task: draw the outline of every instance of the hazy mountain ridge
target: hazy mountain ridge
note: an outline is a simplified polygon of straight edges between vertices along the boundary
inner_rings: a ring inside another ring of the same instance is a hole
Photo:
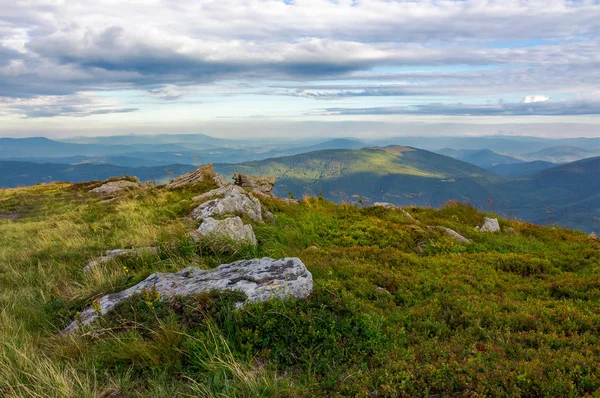
[[[277,193],[285,197],[289,192],[298,197],[308,194],[315,195],[322,193],[327,198],[340,202],[364,202],[386,201],[401,205],[439,206],[451,198],[470,202],[481,208],[488,208],[490,200],[498,210],[538,223],[554,222],[589,231],[599,229],[594,217],[599,216],[597,202],[593,190],[596,186],[593,161],[575,164],[591,172],[579,174],[539,162],[506,164],[488,167],[492,171],[458,160],[431,152],[409,147],[394,146],[357,149],[325,149],[288,156],[282,156],[233,164],[215,163],[217,170],[229,176],[236,172],[260,175],[274,175],[278,177]],[[8,187],[60,180],[75,182],[106,178],[117,175],[135,175],[144,180],[156,180],[163,182],[176,175],[192,170],[197,164],[204,163],[200,157],[187,164],[177,164],[179,159],[192,157],[192,153],[173,155],[168,152],[133,152],[140,156],[151,154],[157,157],[153,166],[137,167],[145,163],[144,159],[118,155],[93,158],[100,164],[92,164],[84,155],[71,159],[81,164],[72,165],[55,163],[12,162],[0,161],[0,186]],[[352,147],[362,146],[364,142],[356,140],[330,140],[315,144],[319,148],[340,145]],[[489,150],[452,152],[475,155],[484,162],[497,155]],[[217,150],[230,151],[226,156],[228,160],[234,160],[237,149],[221,148]],[[164,160],[176,160],[166,165],[156,165],[161,155]],[[40,146],[47,141],[34,139]],[[300,147],[288,151],[301,150],[313,147]],[[115,165],[111,162],[123,162],[124,166]],[[563,185],[562,179],[570,180]],[[60,143],[67,145],[89,145]]]
[[[297,140],[277,139],[256,139],[238,140],[222,139],[200,134],[181,134],[173,135],[160,134],[156,135],[134,135],[99,137],[80,137],[61,141],[44,138],[0,139],[0,159],[11,160],[23,160],[41,163],[82,163],[81,155],[87,157],[84,162],[101,164],[106,163],[120,164],[124,166],[153,166],[177,163],[196,165],[202,163],[236,163],[291,155],[323,149],[357,149],[365,147],[396,145],[404,145],[438,152],[455,157],[451,152],[483,151],[471,159],[459,158],[484,167],[512,161],[502,156],[514,157],[524,161],[547,159],[530,158],[526,157],[547,148],[565,146],[584,148],[591,153],[600,153],[600,140],[588,138],[560,139],[547,139],[532,137],[505,136],[465,137],[392,137],[384,139],[329,138],[325,137],[321,139],[314,138]]]

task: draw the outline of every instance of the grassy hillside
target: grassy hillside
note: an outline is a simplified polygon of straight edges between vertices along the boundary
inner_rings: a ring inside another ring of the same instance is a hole
[[[543,170],[551,168],[556,166],[556,164],[550,162],[540,161],[530,161],[532,162],[527,162],[511,164],[500,164],[489,168],[488,170],[499,176],[506,178],[518,178],[530,176],[539,172]]]
[[[524,219],[538,223],[557,224],[590,231],[600,232],[600,157],[595,157],[547,169],[524,179],[509,182],[508,188],[513,193],[509,209]]]
[[[0,192],[0,397],[206,397],[421,396],[592,396],[600,393],[598,351],[600,324],[600,243],[579,232],[501,220],[502,234],[479,233],[472,227],[481,223],[485,215],[470,207],[451,202],[441,209],[406,208],[417,222],[398,210],[340,205],[309,197],[296,206],[269,199],[263,202],[276,216],[274,223],[254,225],[259,247],[229,250],[205,240],[197,244],[187,234],[198,226],[187,217],[193,207],[190,198],[213,187],[206,185],[172,192],[159,188],[140,188],[107,205],[88,192],[90,184],[49,184]],[[192,265],[207,269],[228,261],[261,257],[298,256],[313,274],[315,290],[307,300],[273,301],[234,308],[232,294],[204,294],[181,299],[134,297],[92,327],[67,336],[57,332],[102,294],[119,291],[158,271],[174,271]],[[116,260],[87,274],[81,267],[106,249],[157,246],[157,254]],[[474,243],[460,244],[434,226],[452,227]]]

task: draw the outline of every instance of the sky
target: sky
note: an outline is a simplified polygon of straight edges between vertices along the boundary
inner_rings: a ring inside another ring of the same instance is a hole
[[[122,134],[201,133],[224,137],[349,136],[521,134],[551,137],[600,136],[600,0],[93,0],[0,0],[0,137],[40,136],[57,137]]]

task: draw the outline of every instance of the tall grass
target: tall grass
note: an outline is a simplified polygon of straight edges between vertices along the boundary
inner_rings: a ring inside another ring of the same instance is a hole
[[[556,228],[545,228],[517,221],[499,220],[503,229],[512,228],[510,232],[487,234],[475,230],[486,215],[458,202],[439,209],[410,208],[413,221],[400,210],[333,204],[318,198],[306,198],[297,205],[261,198],[277,218],[273,223],[253,224],[260,247],[232,247],[230,242],[203,240],[197,244],[190,235],[198,223],[186,218],[194,205],[190,198],[211,188],[207,185],[170,191],[160,188],[140,188],[107,205],[87,192],[91,185],[53,184],[0,192],[0,213],[20,214],[17,220],[0,219],[0,397],[109,397],[204,396],[208,397],[301,396],[594,396],[600,393],[600,369],[597,360],[600,324],[600,243],[579,232]],[[207,269],[234,260],[266,256],[299,256],[313,274],[315,289],[309,299],[252,304],[235,310],[231,296],[210,294],[163,300],[151,307],[135,297],[91,326],[69,336],[58,332],[99,296],[129,287],[155,272],[173,272],[192,265]],[[156,254],[117,258],[85,273],[82,266],[108,249],[156,246]],[[430,225],[452,228],[474,243],[462,244]]]

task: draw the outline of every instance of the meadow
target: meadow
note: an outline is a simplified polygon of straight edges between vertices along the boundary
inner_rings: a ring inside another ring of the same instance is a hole
[[[233,247],[208,241],[195,242],[189,235],[199,224],[188,217],[195,204],[190,198],[214,188],[210,183],[173,190],[148,185],[128,192],[124,197],[106,204],[88,191],[98,183],[57,183],[0,191],[0,397],[313,397],[540,396],[555,397],[600,396],[600,242],[581,232],[501,219],[502,233],[485,233],[474,230],[487,215],[464,203],[449,202],[441,208],[404,208],[414,219],[399,210],[331,203],[320,197],[306,197],[297,205],[273,199],[260,199],[277,218],[272,223],[253,224],[259,247]],[[172,272],[193,265],[207,270],[225,262],[262,257],[299,257],[313,274],[315,289],[308,299],[248,304],[237,310],[233,304],[241,299],[238,292],[218,292],[182,297],[161,297],[149,293],[134,296],[94,324],[69,335],[60,333],[81,311],[103,295],[127,288],[156,272]],[[84,273],[85,263],[110,249],[156,247],[156,254],[120,258]],[[464,245],[435,226],[449,227],[473,241]]]

